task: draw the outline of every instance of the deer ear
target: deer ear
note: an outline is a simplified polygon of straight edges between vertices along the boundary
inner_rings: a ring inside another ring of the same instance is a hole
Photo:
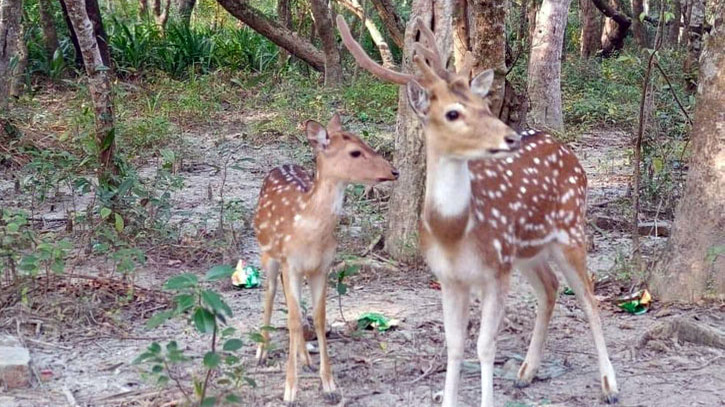
[[[320,151],[326,149],[329,144],[330,140],[329,135],[327,131],[323,125],[313,120],[308,120],[305,125],[308,140],[312,146],[315,150]]]
[[[340,116],[336,112],[330,120],[327,126],[328,131],[332,133],[336,133],[341,132],[342,129]]]
[[[491,69],[487,69],[475,76],[471,82],[470,86],[472,93],[482,98],[485,98],[489,92],[494,79],[494,71]]]
[[[411,80],[407,83],[406,88],[409,104],[417,115],[422,119],[427,116],[430,105],[430,101],[428,93],[416,80]]]

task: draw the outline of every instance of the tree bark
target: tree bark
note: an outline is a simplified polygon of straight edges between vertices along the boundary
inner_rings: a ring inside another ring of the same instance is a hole
[[[389,204],[388,217],[388,226],[385,237],[385,249],[392,258],[403,261],[410,261],[418,257],[418,223],[422,202],[425,177],[425,159],[422,130],[420,121],[409,105],[405,91],[402,87],[399,92],[398,111],[396,125],[394,165],[400,170],[400,178],[394,185]],[[415,69],[412,61],[413,47],[418,35],[414,21],[418,17],[429,23],[436,36],[436,41],[442,55],[450,56],[452,45],[452,18],[450,4],[437,4],[439,0],[433,4],[428,0],[416,0],[412,3],[410,18],[405,31],[402,66],[402,72],[410,72]],[[447,50],[441,47],[448,43]]]
[[[338,2],[356,15],[364,24],[371,38],[378,49],[383,66],[387,68],[394,68],[395,64],[393,56],[387,43],[372,19],[366,17],[364,10],[360,3],[356,0],[338,0]]]
[[[684,62],[684,69],[685,73],[694,73],[697,67],[697,63],[702,49],[702,41],[704,21],[705,0],[690,0],[688,10],[688,26],[686,27],[687,39],[687,56]]]
[[[710,34],[706,39],[701,57],[696,102],[694,126],[691,132],[692,146],[691,160],[684,193],[678,205],[671,237],[663,259],[658,263],[650,281],[653,292],[664,301],[697,301],[706,296],[713,296],[721,299],[725,298],[725,212],[722,207],[725,200],[725,112],[725,0],[710,0],[710,15],[715,16]]]
[[[72,44],[73,44],[75,53],[75,65],[78,69],[83,66],[83,60],[82,55],[76,34],[71,21],[68,15],[66,2],[69,0],[59,0],[66,25],[68,29]]]
[[[581,24],[580,47],[580,56],[583,58],[589,58],[597,53],[601,46],[602,26],[602,20],[601,15],[591,0],[579,0],[580,8],[579,12]]]
[[[165,30],[165,27],[168,20],[170,5],[170,0],[154,0],[153,7],[154,20],[156,25],[160,28],[162,32]],[[188,25],[188,19],[187,22]]]
[[[505,76],[507,71],[506,62],[506,39],[505,35],[506,5],[506,0],[470,0],[471,34],[470,42],[472,46],[472,53],[476,62],[473,71],[474,75],[486,69],[494,69],[495,77],[491,89],[490,97],[491,103],[491,111],[498,117],[501,113],[505,92]]]
[[[17,48],[21,32],[22,0],[2,0],[0,7],[0,113],[3,113],[7,109],[13,77],[13,66],[17,61]]]
[[[98,170],[98,176],[99,184],[106,185],[113,182],[113,175],[118,172],[113,159],[115,147],[115,138],[114,115],[111,84],[108,69],[101,68],[107,64],[103,59],[99,38],[96,30],[88,12],[88,3],[92,3],[96,0],[66,0],[67,11],[73,27],[77,35],[88,79],[88,87],[94,107],[96,140],[99,150],[99,158],[100,166]]]
[[[327,0],[311,0],[310,2],[315,22],[316,30],[321,41],[325,59],[324,82],[326,86],[336,87],[341,85],[343,81],[341,61],[338,46],[335,37],[334,27]]]
[[[277,16],[280,24],[287,29],[291,31],[293,30],[293,20],[292,15],[291,0],[277,0]],[[286,63],[290,54],[283,48],[279,47],[279,60],[280,64]]]
[[[562,110],[560,77],[561,65],[561,50],[570,0],[544,0],[536,18],[536,27],[532,42],[528,73],[528,92],[530,103],[530,107],[527,118],[530,125],[537,126],[544,129],[559,131],[564,129]]]
[[[594,4],[606,17],[602,37],[602,56],[606,57],[610,56],[613,52],[622,49],[628,31],[631,24],[631,19],[626,15],[618,11],[616,0],[610,0],[610,4],[605,0],[591,0]]]
[[[325,66],[325,57],[323,53],[312,45],[312,43],[301,38],[294,32],[267,18],[259,11],[251,6],[247,0],[218,0],[219,4],[235,17],[277,45],[283,48],[296,57],[304,61],[316,70],[324,72]]]
[[[668,32],[666,44],[672,48],[677,48],[679,45],[679,35],[682,16],[682,10],[680,0],[672,0],[672,8],[673,18],[668,27]]]
[[[40,21],[43,34],[44,46],[47,57],[49,61],[53,59],[55,52],[59,47],[58,37],[53,18],[53,8],[50,0],[39,0],[38,7]]]
[[[404,23],[397,13],[394,5],[391,0],[371,0],[389,34],[394,43],[400,48],[404,48],[404,34],[406,30]]]
[[[456,70],[460,70],[466,52],[470,50],[470,29],[468,3],[468,0],[454,0],[453,23],[453,51]]]
[[[643,0],[631,0],[632,18],[632,27],[633,35],[635,42],[640,48],[644,48],[648,47],[647,34],[645,28],[642,23],[640,19],[640,15],[645,12]]]
[[[182,23],[189,26],[191,16],[197,0],[178,0],[176,5],[179,18]]]
[[[93,31],[95,34],[99,50],[104,66],[111,68],[111,61],[107,35],[103,26],[101,12],[98,4],[98,0],[85,0],[87,14],[93,27]],[[65,0],[68,1],[78,1],[76,0]],[[81,47],[81,53],[82,51],[82,45]]]
[[[27,45],[25,41],[26,34],[28,27],[28,23],[27,18],[22,18],[19,33],[20,33],[17,39],[17,62],[13,70],[10,91],[10,96],[17,98],[22,94],[25,84],[24,76],[28,63],[29,54]]]

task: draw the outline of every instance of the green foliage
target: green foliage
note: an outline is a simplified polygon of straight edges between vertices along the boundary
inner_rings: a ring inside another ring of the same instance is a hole
[[[234,336],[238,333],[234,327],[222,328],[233,314],[231,308],[216,291],[204,288],[195,274],[185,273],[169,278],[163,285],[164,290],[174,292],[174,308],[156,313],[147,322],[147,328],[152,329],[173,318],[185,320],[201,335],[211,334],[209,350],[199,355],[188,355],[179,346],[176,341],[169,342],[164,348],[155,341],[140,355],[134,360],[134,364],[144,364],[147,369],[143,374],[161,386],[166,386],[171,379],[186,397],[189,403],[214,406],[221,398],[231,403],[237,403],[241,401],[233,391],[244,385],[255,385],[254,381],[246,376],[241,360],[238,354],[244,344],[242,340]],[[191,385],[183,383],[183,378],[178,375],[181,365],[190,365],[196,360],[201,360],[201,376],[192,375]],[[230,277],[234,270],[233,266],[221,265],[208,270],[204,280],[208,282]],[[212,387],[219,393],[212,397],[208,396],[211,376],[216,384]],[[193,396],[185,389],[193,387]]]

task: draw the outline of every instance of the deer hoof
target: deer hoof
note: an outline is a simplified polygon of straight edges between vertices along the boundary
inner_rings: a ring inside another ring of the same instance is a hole
[[[339,404],[342,398],[340,394],[340,393],[334,391],[332,392],[325,392],[323,396],[326,403],[332,405],[334,405]]]
[[[302,405],[300,402],[296,401],[288,401],[284,402],[284,404],[285,407],[302,407]]]
[[[529,380],[517,378],[517,379],[514,380],[514,387],[517,388],[523,388],[527,387],[531,384],[531,380]]]
[[[616,393],[612,393],[610,394],[605,394],[604,397],[604,401],[608,404],[616,404],[618,401],[618,394]]]

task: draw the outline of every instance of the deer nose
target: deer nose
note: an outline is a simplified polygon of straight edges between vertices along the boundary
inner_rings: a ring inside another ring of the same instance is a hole
[[[504,137],[504,140],[506,144],[510,150],[514,151],[520,148],[521,144],[521,136],[515,133],[514,134],[508,135]]]
[[[397,180],[399,177],[399,172],[398,170],[394,168],[391,172],[395,180]]]

